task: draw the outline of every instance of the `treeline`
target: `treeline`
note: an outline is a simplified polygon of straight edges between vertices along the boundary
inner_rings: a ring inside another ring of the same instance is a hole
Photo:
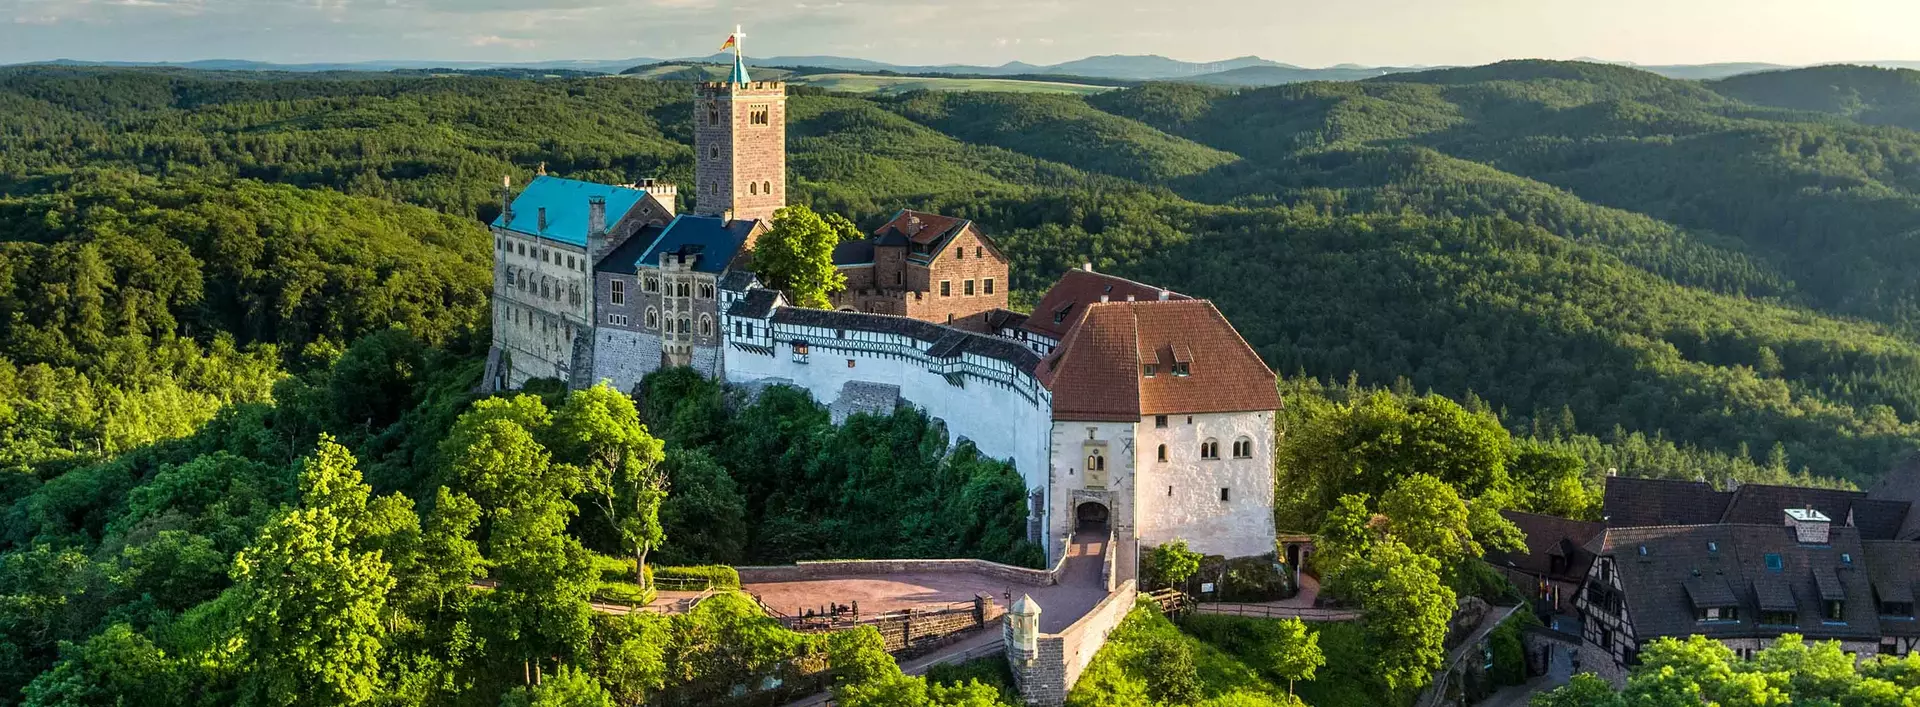
[[[944,426],[913,407],[903,407],[887,415],[856,415],[835,426],[827,408],[801,389],[775,385],[751,390],[725,387],[687,368],[657,371],[642,383],[644,419],[678,453],[725,471],[690,482],[677,475],[671,480],[677,497],[663,512],[670,521],[684,518],[686,535],[702,536],[689,547],[666,550],[674,562],[774,564],[811,559],[934,557],[973,557],[1023,566],[1042,566],[1044,550],[1026,539],[1027,499],[1023,477],[1006,461],[983,457],[970,443],[953,444]],[[690,507],[676,512],[676,502]]]

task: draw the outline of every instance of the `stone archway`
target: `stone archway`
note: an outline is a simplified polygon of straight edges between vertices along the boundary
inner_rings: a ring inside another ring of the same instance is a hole
[[[1096,501],[1086,501],[1078,504],[1075,509],[1075,531],[1090,530],[1106,530],[1110,528],[1111,516],[1110,512],[1106,505]]]

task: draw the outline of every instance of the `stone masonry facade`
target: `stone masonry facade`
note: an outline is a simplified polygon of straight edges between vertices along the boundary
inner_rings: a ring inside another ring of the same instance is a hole
[[[779,82],[753,82],[745,85],[717,82],[702,84],[697,93],[695,107],[696,181],[698,188],[695,213],[745,220],[753,219],[770,220],[774,212],[786,205],[786,84]]]

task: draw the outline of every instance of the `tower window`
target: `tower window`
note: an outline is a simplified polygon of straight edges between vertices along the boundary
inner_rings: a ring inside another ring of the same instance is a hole
[[[762,181],[762,191],[764,194],[771,195],[773,194],[773,190],[770,181]]]
[[[749,185],[750,194],[757,195],[759,192],[758,188],[758,184],[750,182]]]
[[[1168,461],[1168,450],[1166,444],[1160,444],[1157,449],[1157,460],[1163,463]]]
[[[768,104],[757,104],[749,107],[749,121],[751,125],[764,126],[770,124],[770,112]]]
[[[718,125],[720,122],[720,111],[717,104],[708,106],[708,119],[707,121],[709,125]]]
[[[647,329],[656,329],[659,325],[659,315],[656,309],[650,307],[646,310],[645,319],[645,325]]]
[[[625,289],[624,282],[619,280],[614,280],[610,282],[610,302],[614,305],[624,305],[625,301]]]
[[[710,149],[710,157],[713,159],[718,159],[720,156],[720,150],[718,146],[711,146]]]
[[[713,319],[708,315],[703,314],[700,321],[700,335],[704,337],[709,337],[713,335]]]

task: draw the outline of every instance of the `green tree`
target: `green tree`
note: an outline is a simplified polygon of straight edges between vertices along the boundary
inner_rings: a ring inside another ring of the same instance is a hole
[[[1148,554],[1142,569],[1148,588],[1172,587],[1182,585],[1198,571],[1203,556],[1190,550],[1185,540],[1174,540],[1154,547]]]
[[[263,529],[255,543],[237,555],[232,572],[242,607],[241,625],[246,644],[243,660],[245,699],[253,705],[326,705],[365,704],[374,698],[379,685],[382,628],[381,617],[393,579],[377,551],[355,549],[363,538],[356,533],[356,521],[365,522],[370,489],[363,484],[351,453],[325,436],[314,454],[301,464],[302,506],[282,514]]]
[[[544,678],[539,685],[519,688],[506,694],[500,702],[501,707],[616,707],[613,698],[589,672],[561,664],[552,676]]]
[[[703,450],[669,449],[662,464],[673,492],[661,505],[660,516],[667,543],[662,549],[662,561],[668,564],[736,564],[745,559],[749,530],[746,503],[732,477],[713,455]]]
[[[1547,692],[1535,694],[1530,701],[1530,707],[1624,707],[1624,703],[1609,683],[1592,673],[1582,673],[1575,676],[1566,684]]]
[[[771,228],[758,239],[753,250],[753,261],[756,272],[771,286],[785,291],[798,306],[821,309],[830,308],[829,296],[845,288],[846,279],[832,263],[832,253],[842,235],[834,226],[806,206],[797,204],[777,210],[772,220]]]
[[[635,582],[645,589],[647,584],[645,568],[648,553],[666,540],[660,517],[660,508],[667,495],[668,480],[660,465],[665,445],[647,432],[631,399],[604,382],[589,389],[573,392],[555,417],[551,432],[559,456],[584,467],[587,488],[592,491],[600,508],[635,559]]]
[[[1456,595],[1439,580],[1439,562],[1391,538],[1374,544],[1358,562],[1344,570],[1338,581],[1361,606],[1363,629],[1374,652],[1377,673],[1391,691],[1406,692],[1424,686],[1444,661],[1447,626],[1455,605]]]
[[[1159,702],[1167,704],[1188,704],[1199,700],[1201,684],[1192,648],[1186,641],[1176,637],[1156,637],[1142,651],[1140,658],[1149,694]]]
[[[1278,621],[1271,646],[1273,672],[1287,681],[1289,695],[1293,694],[1295,683],[1300,680],[1313,680],[1318,669],[1326,664],[1325,657],[1319,647],[1317,633],[1309,631],[1304,622],[1297,618]]]

